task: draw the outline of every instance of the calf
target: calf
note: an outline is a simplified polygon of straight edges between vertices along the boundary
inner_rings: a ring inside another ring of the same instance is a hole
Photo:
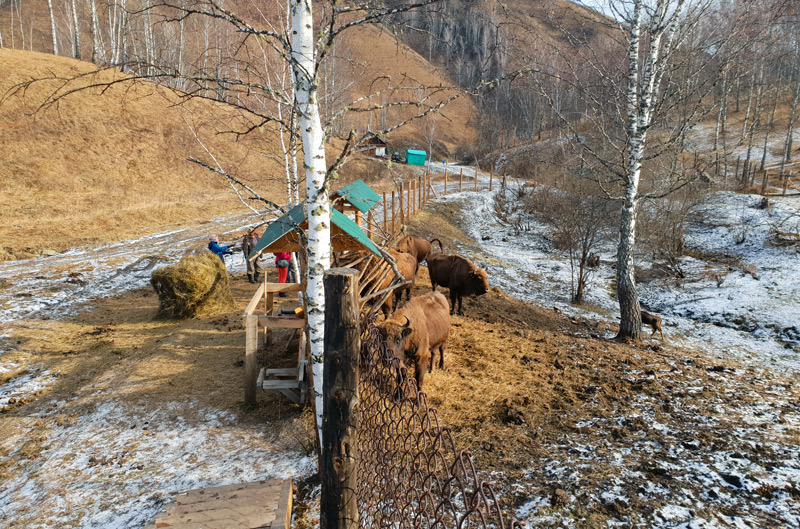
[[[401,364],[414,364],[417,387],[422,388],[425,373],[431,371],[432,357],[434,351],[438,348],[440,354],[439,367],[444,369],[444,347],[450,331],[450,319],[447,300],[440,292],[432,292],[412,299],[402,308],[378,325],[379,331],[387,346]]]
[[[396,249],[401,252],[411,254],[416,258],[418,263],[427,259],[427,257],[433,253],[433,246],[432,244],[435,240],[439,245],[441,251],[443,251],[443,245],[439,239],[433,239],[429,241],[423,238],[415,236],[409,234],[402,238],[399,242]]]
[[[462,307],[463,295],[484,295],[488,290],[489,286],[487,276],[485,271],[475,266],[469,259],[456,255],[444,255],[436,254],[428,257],[427,261],[429,273],[433,290],[439,285],[450,289],[451,315],[456,311],[456,303],[458,303],[458,314],[463,316]]]
[[[664,339],[664,334],[662,328],[662,321],[661,317],[656,316],[644,311],[641,311],[641,317],[643,325],[650,325],[652,329],[652,337],[656,332],[656,331],[660,332],[663,341]]]

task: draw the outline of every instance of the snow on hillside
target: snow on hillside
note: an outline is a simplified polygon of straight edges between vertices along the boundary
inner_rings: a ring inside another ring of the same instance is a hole
[[[800,322],[800,257],[796,250],[769,245],[769,231],[777,226],[782,231],[797,231],[800,224],[800,201],[772,197],[770,209],[758,210],[762,197],[726,192],[708,194],[698,208],[687,236],[687,247],[708,254],[708,261],[685,256],[681,261],[688,278],[683,281],[653,281],[639,285],[641,302],[664,317],[665,331],[670,342],[705,349],[711,356],[730,354],[769,366],[800,372]],[[584,304],[576,307],[570,303],[571,270],[568,259],[554,250],[545,235],[546,229],[531,218],[522,224],[527,228],[517,234],[513,228],[498,221],[488,191],[476,193],[465,191],[448,195],[439,200],[465,202],[463,222],[467,233],[477,241],[482,251],[472,257],[476,264],[487,269],[491,284],[518,298],[547,307],[554,306],[575,317],[590,316],[608,321],[618,319],[618,305],[610,287],[615,273],[607,263],[613,261],[616,251],[614,242],[605,242],[597,251],[606,264],[591,276]],[[732,270],[714,260],[736,258],[742,264]],[[717,268],[725,278],[718,287],[715,272]],[[443,171],[441,164],[434,164],[434,171]],[[459,166],[447,166],[450,171],[458,171]],[[742,265],[755,273],[743,272]],[[489,177],[482,175],[484,186]]]

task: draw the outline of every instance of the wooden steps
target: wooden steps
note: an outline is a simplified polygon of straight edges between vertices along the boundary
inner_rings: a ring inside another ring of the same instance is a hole
[[[167,505],[144,529],[170,528],[175,529],[289,529],[291,521],[292,497],[293,488],[291,480],[272,480],[192,490],[177,495],[174,502]]]

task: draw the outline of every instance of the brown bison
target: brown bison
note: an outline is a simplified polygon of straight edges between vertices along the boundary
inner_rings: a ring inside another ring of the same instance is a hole
[[[440,354],[439,367],[444,369],[444,347],[450,331],[450,318],[446,299],[439,291],[412,298],[404,307],[398,310],[389,318],[379,324],[378,329],[387,346],[401,363],[414,365],[417,385],[421,389],[425,373],[431,370],[432,356],[437,348]]]
[[[409,234],[403,237],[399,242],[396,248],[398,251],[410,254],[416,258],[418,263],[427,259],[427,257],[433,253],[433,246],[432,244],[435,240],[439,245],[441,251],[443,251],[443,245],[439,239],[432,239],[430,242],[423,238],[415,236]]]
[[[462,297],[466,295],[484,295],[488,290],[489,286],[487,276],[485,271],[475,266],[469,259],[456,255],[444,255],[436,254],[428,257],[427,261],[430,278],[433,290],[439,285],[450,289],[451,315],[456,309],[456,301],[458,305],[458,314],[462,316]]]
[[[410,300],[410,293],[414,283],[418,269],[418,263],[412,255],[405,253],[390,250],[390,252],[395,259],[398,269],[406,280],[411,282],[410,284],[396,289],[393,294],[388,297],[381,308],[386,317],[392,312],[392,301],[397,306],[402,298],[403,292],[406,293],[407,300]],[[376,292],[388,288],[394,278],[394,274],[389,274],[375,290]]]

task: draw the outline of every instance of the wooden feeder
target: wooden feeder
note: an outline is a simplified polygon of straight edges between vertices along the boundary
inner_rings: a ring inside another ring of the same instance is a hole
[[[278,390],[297,404],[305,403],[310,393],[310,365],[307,335],[307,310],[299,309],[294,314],[274,315],[274,294],[282,292],[300,292],[305,290],[304,283],[270,283],[264,273],[265,279],[250,302],[243,316],[246,333],[245,362],[245,404],[255,404],[257,388]],[[376,307],[383,302],[393,289],[406,281],[397,275],[395,262],[390,254],[376,246],[358,225],[335,206],[331,211],[331,247],[336,254],[348,256],[347,262],[359,270],[361,308],[370,300],[376,300]],[[253,260],[263,253],[296,252],[302,257],[303,241],[308,224],[303,203],[271,223],[259,240],[248,260]],[[258,332],[264,328],[264,344],[271,344],[273,328],[297,329],[301,334],[297,368],[257,368]],[[344,210],[367,211],[378,202],[379,196],[360,180],[334,193],[336,203]],[[265,303],[264,314],[258,316],[255,312],[262,298]],[[301,278],[305,275],[305,261],[301,258]],[[388,288],[382,284],[391,277]]]

